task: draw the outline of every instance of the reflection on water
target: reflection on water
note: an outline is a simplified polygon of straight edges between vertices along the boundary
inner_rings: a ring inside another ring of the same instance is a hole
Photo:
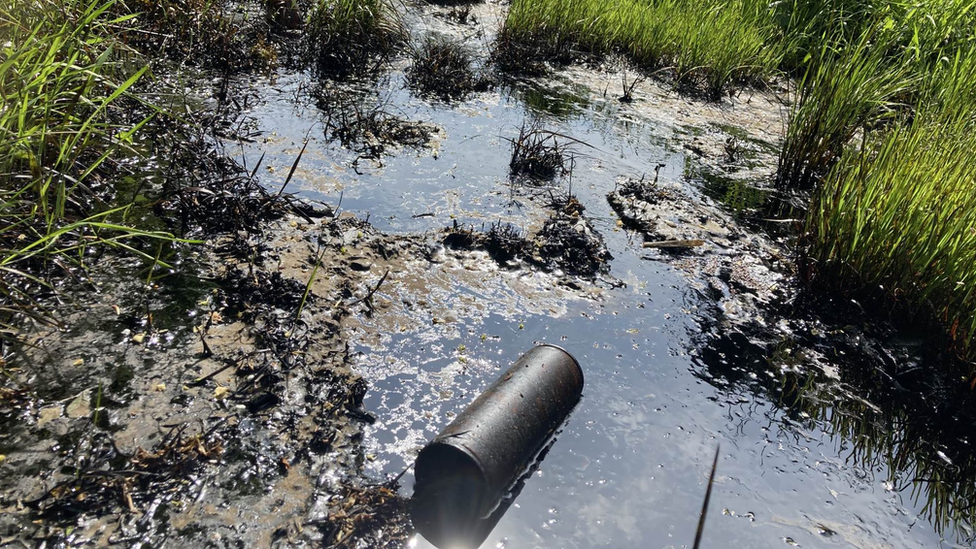
[[[955,543],[973,544],[976,519],[976,464],[970,443],[974,400],[971,388],[939,372],[938,357],[926,356],[918,342],[906,342],[877,334],[867,335],[851,325],[834,329],[831,338],[823,338],[824,326],[798,324],[804,328],[787,337],[765,341],[739,333],[721,334],[715,328],[699,354],[699,377],[730,392],[745,390],[760,398],[767,398],[785,412],[783,421],[798,433],[820,432],[836,441],[838,456],[844,464],[878,480],[887,493],[895,494],[915,508],[916,517],[931,524],[938,533]]]

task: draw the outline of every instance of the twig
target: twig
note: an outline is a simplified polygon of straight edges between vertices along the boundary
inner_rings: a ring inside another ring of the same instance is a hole
[[[378,290],[389,274],[389,270],[387,270],[378,282],[375,287],[371,289],[369,293],[365,296],[349,304],[348,307],[354,306],[362,302],[370,300],[372,297]]]
[[[707,487],[694,542],[693,549],[699,549],[701,541],[709,503],[717,467],[720,449],[720,444],[716,449],[710,474]]]

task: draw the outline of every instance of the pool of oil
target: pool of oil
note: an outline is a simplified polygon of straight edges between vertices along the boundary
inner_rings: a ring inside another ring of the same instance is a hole
[[[333,204],[387,232],[416,234],[438,230],[456,222],[477,227],[501,221],[526,230],[544,221],[547,192],[573,192],[586,208],[584,215],[605,240],[613,259],[603,280],[577,282],[588,291],[554,296],[552,306],[529,303],[508,283],[520,273],[506,273],[475,289],[458,280],[446,303],[478,301],[480,307],[459,307],[449,321],[389,332],[378,319],[364,319],[352,336],[356,370],[370,382],[364,406],[376,419],[364,437],[369,472],[379,479],[394,476],[410,465],[419,449],[522,353],[538,342],[558,343],[576,356],[586,372],[585,394],[548,455],[482,547],[687,547],[694,537],[713,454],[720,447],[719,464],[703,546],[908,548],[969,546],[971,535],[965,513],[937,477],[964,469],[935,444],[898,461],[899,431],[874,424],[876,410],[892,404],[842,381],[843,360],[791,348],[790,327],[817,323],[756,312],[755,327],[780,322],[781,345],[771,346],[723,318],[724,312],[694,275],[641,248],[639,236],[622,228],[605,197],[623,177],[654,177],[717,211],[755,209],[775,162],[752,159],[733,170],[740,186],[701,177],[702,169],[722,170],[722,151],[708,143],[725,143],[731,137],[763,144],[757,154],[768,154],[782,125],[782,109],[768,96],[715,105],[684,98],[651,81],[639,87],[634,104],[619,102],[619,69],[570,67],[543,79],[503,79],[494,89],[451,104],[428,100],[409,91],[400,59],[390,71],[366,83],[327,83],[306,72],[282,69],[273,76],[244,84],[257,98],[247,114],[255,140],[234,146],[248,168],[259,167],[269,185]],[[330,114],[321,105],[337,99],[436,128],[427,144],[418,147],[390,144],[379,155],[364,155],[325,136]],[[561,135],[574,154],[572,174],[538,186],[515,185],[509,176],[510,143],[523,124],[535,122]],[[455,29],[428,7],[410,8],[413,33],[450,32],[483,46],[493,20],[487,15],[471,32]],[[869,440],[875,430],[887,432],[889,441]],[[412,483],[409,471],[402,484],[407,495]],[[505,8],[489,3],[488,15]],[[417,537],[410,544],[428,546]]]

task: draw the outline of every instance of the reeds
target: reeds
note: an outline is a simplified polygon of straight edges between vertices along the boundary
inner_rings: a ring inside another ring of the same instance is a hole
[[[523,123],[519,130],[519,135],[510,140],[512,144],[512,154],[509,167],[511,176],[515,178],[528,178],[536,180],[548,180],[560,175],[568,174],[572,164],[569,147],[576,141],[571,138],[544,129],[537,123]]]
[[[810,210],[807,229],[810,246],[806,252],[811,277],[818,288],[838,288],[863,300],[873,296],[916,323],[929,326],[944,335],[946,345],[965,359],[973,355],[976,330],[976,248],[976,165],[971,161],[976,150],[976,130],[970,120],[944,121],[938,113],[917,115],[914,122],[868,139],[860,153],[848,155],[831,171],[817,194]]]
[[[890,45],[879,41],[880,32],[861,35],[856,44],[846,47],[842,38],[828,41],[820,50],[811,54],[806,73],[796,84],[796,92],[792,102],[785,139],[780,153],[777,174],[777,183],[784,188],[812,188],[831,168],[858,132],[865,134],[900,112],[898,101],[911,93],[915,78],[904,58],[888,55]]]
[[[966,15],[973,2],[931,1],[899,21],[881,17],[853,42],[837,39],[826,61],[814,60],[801,83],[780,160],[779,183],[784,187],[810,189],[814,192],[800,255],[813,290],[857,299],[874,311],[895,315],[935,335],[942,347],[968,363],[973,374],[976,292],[976,167],[971,163],[976,150],[976,54],[963,29],[972,27],[972,16]]]

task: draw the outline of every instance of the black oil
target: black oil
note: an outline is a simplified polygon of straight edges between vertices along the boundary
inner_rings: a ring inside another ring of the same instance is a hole
[[[311,75],[285,71],[258,85],[261,103],[248,113],[265,139],[242,149],[251,166],[264,153],[268,180],[281,182],[308,135],[309,145],[289,190],[342,207],[387,232],[413,234],[439,230],[456,222],[478,228],[502,221],[527,232],[547,219],[542,198],[551,190],[576,194],[613,257],[607,278],[577,281],[574,293],[556,273],[491,268],[487,256],[468,268],[478,285],[457,271],[431,272],[430,287],[382,289],[377,295],[408,305],[428,300],[451,311],[445,319],[421,305],[413,318],[395,322],[373,317],[349,334],[356,352],[356,369],[370,384],[363,406],[376,418],[364,435],[367,471],[379,479],[400,474],[427,442],[525,350],[542,341],[564,346],[580,360],[587,375],[583,401],[484,547],[687,547],[693,538],[714,448],[722,447],[704,544],[752,547],[951,547],[970,544],[967,467],[941,449],[954,434],[906,428],[914,412],[904,406],[919,393],[882,394],[850,375],[852,367],[877,371],[871,356],[844,354],[843,323],[817,323],[813,314],[784,306],[792,292],[787,272],[767,274],[774,298],[751,300],[748,292],[663,256],[641,250],[639,236],[622,228],[605,198],[621,177],[646,178],[680,189],[689,199],[739,220],[747,233],[788,242],[789,230],[770,235],[756,219],[770,217],[768,181],[775,164],[778,107],[699,103],[652,86],[631,105],[618,101],[619,72],[570,68],[546,78],[510,81],[456,103],[430,102],[409,92],[399,66],[359,93],[375,108],[439,128],[428,146],[391,148],[370,159],[323,136],[324,115],[307,97],[319,84]],[[508,173],[510,142],[528,120],[575,140],[572,174],[538,190],[513,184]],[[414,30],[465,34],[422,8],[413,15]],[[920,360],[916,346],[894,361]],[[402,493],[409,494],[412,481],[408,472]],[[730,302],[749,305],[730,312]]]
[[[734,102],[703,103],[646,80],[622,103],[620,65],[572,66],[532,80],[500,76],[492,90],[468,93],[463,101],[430,100],[412,93],[404,76],[410,60],[401,56],[388,71],[366,80],[333,81],[284,67],[269,77],[236,80],[251,141],[225,143],[250,172],[263,155],[259,177],[273,192],[283,188],[297,156],[302,157],[285,190],[353,214],[398,240],[425,243],[425,254],[402,258],[387,282],[367,263],[355,263],[377,285],[362,314],[319,331],[338,330],[351,347],[354,371],[369,385],[361,404],[346,411],[362,428],[322,441],[334,433],[320,417],[327,390],[346,385],[350,401],[363,394],[359,380],[329,377],[342,352],[308,346],[281,356],[309,356],[309,368],[290,370],[270,382],[287,384],[283,403],[270,390],[223,402],[217,390],[245,383],[205,362],[201,319],[216,312],[212,280],[140,274],[148,283],[108,302],[93,296],[91,322],[79,322],[33,385],[47,406],[35,411],[25,396],[3,395],[24,405],[1,417],[0,455],[13,455],[24,479],[8,478],[3,488],[31,492],[31,481],[72,451],[113,455],[107,433],[119,433],[127,453],[179,435],[179,423],[195,423],[227,443],[219,460],[209,442],[187,446],[194,464],[185,476],[142,491],[113,539],[149,544],[150,535],[196,547],[242,540],[278,541],[328,526],[330,505],[349,509],[351,521],[375,504],[388,507],[364,535],[378,540],[406,526],[382,520],[405,516],[398,497],[367,498],[337,481],[361,473],[380,483],[409,468],[419,449],[525,351],[538,343],[556,343],[573,353],[585,370],[584,397],[483,547],[688,547],[693,539],[714,449],[721,450],[704,545],[751,547],[951,547],[972,545],[976,470],[970,447],[972,390],[955,379],[941,377],[923,342],[850,314],[798,307],[788,258],[798,213],[769,192],[783,112],[780,102],[765,93],[744,91]],[[444,250],[444,228],[484,231],[503,223],[519,236],[536,235],[556,213],[551,204],[572,193],[583,208],[574,214],[607,248],[600,267],[578,271],[547,260],[498,263],[481,250]],[[641,247],[648,236],[626,229],[606,199],[623,180],[641,180],[663,189],[676,224],[697,227],[715,237],[703,250],[660,251]],[[467,42],[479,70],[505,6],[474,4],[462,25],[443,8],[409,6],[407,20],[415,40],[434,32]],[[511,141],[527,123],[552,131],[566,148],[568,174],[532,184],[510,178]],[[280,288],[286,296],[265,296],[273,308],[294,310],[304,281],[254,277],[253,293]],[[63,524],[4,524],[2,533],[79,542]],[[261,357],[266,350],[245,348],[228,327],[212,346]],[[291,329],[265,324],[271,344],[293,341]],[[190,483],[200,489],[192,502],[165,496]],[[93,539],[109,531],[93,521],[82,525]],[[409,497],[413,479],[408,471],[399,492]],[[357,128],[362,120],[396,138]],[[118,506],[118,494],[106,491],[106,506]],[[178,348],[163,366],[159,350]],[[297,249],[310,241],[292,238]]]

